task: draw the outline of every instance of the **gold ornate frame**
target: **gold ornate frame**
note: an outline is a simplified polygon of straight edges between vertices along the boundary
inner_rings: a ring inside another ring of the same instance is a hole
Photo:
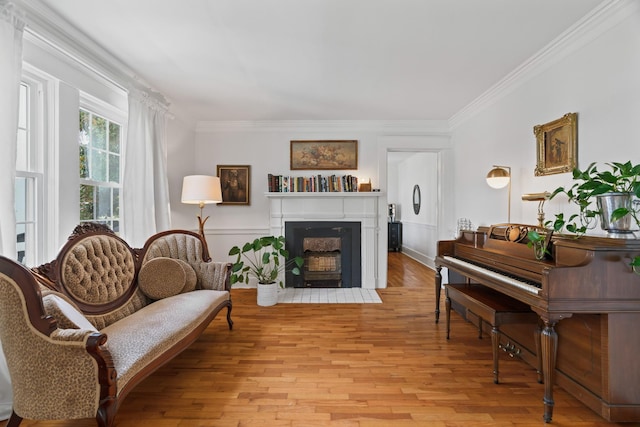
[[[292,140],[290,143],[290,170],[357,170],[357,165],[358,155],[357,140]]]
[[[534,126],[533,131],[536,137],[537,143],[537,164],[534,172],[536,176],[542,176],[568,172],[572,172],[577,166],[577,113],[567,113],[561,118],[545,124]]]

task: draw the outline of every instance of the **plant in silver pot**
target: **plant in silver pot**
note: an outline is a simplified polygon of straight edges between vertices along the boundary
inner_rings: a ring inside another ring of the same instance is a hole
[[[564,194],[568,197],[568,201],[577,205],[579,213],[566,217],[563,213],[555,214],[555,221],[548,221],[546,225],[552,227],[555,232],[564,229],[579,236],[584,235],[588,229],[594,228],[598,219],[602,229],[608,231],[610,235],[624,237],[628,235],[633,236],[633,231],[640,229],[640,164],[635,165],[628,161],[624,163],[612,162],[607,164],[609,170],[599,171],[595,162],[590,164],[584,171],[577,168],[573,169],[573,184],[570,188],[559,187],[550,194],[550,199],[560,194]],[[636,256],[632,261],[631,265],[636,273],[640,268],[640,256]]]

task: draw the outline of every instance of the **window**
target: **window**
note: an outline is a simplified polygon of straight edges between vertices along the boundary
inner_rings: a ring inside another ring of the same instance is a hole
[[[43,190],[44,170],[42,161],[43,155],[43,146],[38,130],[42,125],[41,98],[42,91],[40,84],[34,80],[24,79],[20,85],[19,98],[15,192],[16,234],[17,250],[16,259],[26,265],[35,265],[41,260],[43,243],[42,204],[44,199]]]
[[[87,222],[91,221],[106,224],[115,232],[119,232],[120,198],[120,187],[121,144],[122,126],[92,112],[87,109],[80,109],[79,116],[79,149],[80,171],[80,222]]]

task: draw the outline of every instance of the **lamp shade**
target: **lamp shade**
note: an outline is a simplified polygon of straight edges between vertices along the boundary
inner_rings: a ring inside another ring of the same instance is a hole
[[[192,175],[190,176],[185,176],[183,179],[181,202],[187,204],[209,204],[222,202],[222,195],[220,181],[218,177],[203,175]]]
[[[498,189],[503,188],[509,184],[510,180],[510,173],[505,169],[501,167],[495,167],[488,172],[486,179],[487,183],[490,187]]]

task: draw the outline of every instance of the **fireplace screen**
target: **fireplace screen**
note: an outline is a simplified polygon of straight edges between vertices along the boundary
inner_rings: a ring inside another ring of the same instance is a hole
[[[341,272],[341,237],[307,237],[303,239],[304,263],[303,274],[305,283],[309,286],[342,287]]]
[[[285,236],[290,256],[299,256],[305,259],[301,275],[287,274],[286,285],[296,287],[361,287],[360,222],[303,222],[286,222],[285,227]]]

